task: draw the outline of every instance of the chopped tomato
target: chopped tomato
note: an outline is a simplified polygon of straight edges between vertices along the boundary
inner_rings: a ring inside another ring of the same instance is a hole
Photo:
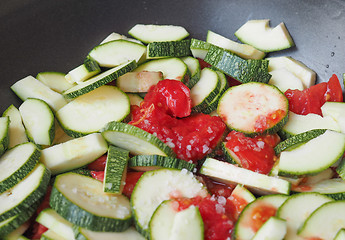
[[[220,196],[224,196],[222,197],[228,198],[231,194],[235,186],[234,185],[230,185],[223,183],[215,181],[205,176],[203,176],[202,179],[211,195]]]
[[[236,220],[237,220],[240,214],[244,208],[246,206],[250,203],[249,202],[243,198],[235,194],[233,194],[227,199],[229,203],[228,204],[232,206],[233,210],[233,215]]]
[[[226,127],[219,117],[215,116],[214,117],[204,114],[194,114],[190,116],[182,118],[177,118],[173,116],[163,107],[166,103],[164,98],[156,97],[155,94],[162,95],[153,88],[152,87],[139,108],[133,108],[132,115],[133,119],[129,124],[136,126],[156,136],[174,150],[177,155],[177,157],[187,161],[191,160],[195,162],[201,159],[213,150],[216,146],[222,137]],[[176,106],[189,105],[190,103],[189,95],[188,98],[180,98],[184,101],[179,102]],[[169,94],[165,94],[169,96],[169,101],[179,95]],[[165,88],[165,91],[175,91],[174,88]],[[159,82],[163,84],[167,81],[177,81],[173,80],[164,80]],[[171,86],[169,82],[167,86]],[[176,113],[180,111],[174,110]]]
[[[130,198],[133,190],[137,182],[144,172],[127,172],[126,178],[125,182],[126,182],[122,193],[129,198]]]
[[[272,137],[267,137],[257,136],[253,138],[247,137],[242,133],[234,131],[231,131],[226,138],[227,142],[226,147],[234,153],[237,157],[240,162],[242,167],[250,170],[264,174],[268,174],[272,168],[274,164],[276,156],[275,155],[274,148],[263,139],[268,139]]]
[[[90,173],[93,178],[102,182],[103,182],[104,176],[104,171],[91,171]]]
[[[285,94],[289,101],[289,110],[297,114],[306,115],[310,113],[319,114],[317,115],[322,115],[321,108],[326,101],[341,102],[343,101],[343,95],[341,86],[337,77],[334,73],[327,83],[325,82],[317,84],[306,89],[302,91],[298,90],[294,90],[288,89]]]
[[[209,68],[212,66],[210,64],[206,62],[202,59],[201,58],[197,58],[199,62],[201,70],[204,68]]]
[[[253,210],[251,217],[252,223],[251,228],[252,228],[254,232],[257,232],[260,228],[268,219],[276,214],[277,210],[274,206],[268,205],[261,205],[259,206]]]
[[[226,77],[230,87],[235,86],[242,84],[242,83],[235,79],[227,75],[226,76]]]
[[[28,233],[28,237],[31,239],[35,240],[37,239],[41,239],[41,235],[47,231],[49,229],[47,228],[41,224],[37,222],[36,222],[31,226],[32,228],[32,233]]]
[[[209,197],[204,198],[198,197],[190,199],[176,199],[177,203],[178,201],[177,211],[181,211],[193,205],[198,207],[202,218],[204,223],[204,240],[221,240],[230,239],[233,228],[235,222],[232,215],[232,211],[228,208],[226,198],[222,197]]]
[[[265,115],[259,115],[256,120],[254,126],[255,133],[256,132],[262,132],[274,126],[275,125],[285,117],[286,113],[287,112],[281,109],[279,109]]]
[[[89,170],[98,171],[104,171],[106,164],[107,156],[108,155],[104,154],[93,162],[88,165],[87,167]]]

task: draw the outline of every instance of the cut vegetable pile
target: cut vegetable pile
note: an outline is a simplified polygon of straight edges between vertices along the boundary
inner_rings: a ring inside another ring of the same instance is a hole
[[[295,45],[283,22],[272,29],[268,20],[249,20],[234,34],[242,43],[236,42],[209,30],[206,41],[189,37],[189,33],[181,26],[136,24],[128,33],[133,39],[117,33],[111,34],[92,49],[82,62],[68,73],[44,72],[23,78],[12,85],[11,89],[24,102],[18,107],[10,105],[0,119],[0,239],[91,240],[107,239],[136,240],[144,239],[157,240],[245,240],[256,239],[286,240],[307,239],[330,240],[345,239],[345,106],[341,85],[335,73],[327,82],[315,84],[316,74],[302,63],[288,56],[266,57],[268,53],[289,48]]]

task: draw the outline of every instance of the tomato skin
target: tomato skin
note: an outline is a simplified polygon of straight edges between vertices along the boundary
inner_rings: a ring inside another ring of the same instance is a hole
[[[107,156],[108,155],[104,154],[93,162],[89,164],[88,164],[87,168],[90,170],[97,171],[104,171],[106,164]]]
[[[235,220],[237,220],[240,214],[244,208],[246,206],[250,203],[245,200],[245,199],[237,195],[232,195],[227,199],[228,201],[228,205],[230,205],[233,210],[233,215]]]
[[[276,138],[274,137],[267,137],[257,136],[253,138],[247,137],[242,133],[234,131],[231,131],[226,138],[227,141],[226,146],[229,149],[239,158],[242,167],[258,173],[267,174],[269,173],[273,166],[276,158],[275,154],[274,149],[270,144],[267,144],[268,140],[264,141],[265,138]]]
[[[202,59],[201,58],[197,58],[197,59],[199,62],[201,70],[205,68],[209,68],[212,66],[210,64],[206,62]]]
[[[46,232],[49,229],[47,228],[41,224],[36,222],[32,225],[33,230],[32,228],[33,233],[28,236],[29,238],[34,240],[39,239],[40,239],[42,234]]]
[[[302,91],[298,90],[293,90],[289,89],[285,92],[285,96],[289,99],[289,110],[297,114],[304,115],[311,113],[317,114],[322,116],[321,106],[327,101],[339,102],[343,102],[343,95],[341,86],[337,77],[334,73],[328,82],[323,82],[310,87]]]
[[[103,182],[104,178],[104,171],[91,171],[90,173],[93,178],[99,181]]]
[[[142,175],[145,172],[127,172],[126,178],[125,182],[126,182],[124,187],[122,193],[130,199],[132,193],[135,186],[139,179]]]

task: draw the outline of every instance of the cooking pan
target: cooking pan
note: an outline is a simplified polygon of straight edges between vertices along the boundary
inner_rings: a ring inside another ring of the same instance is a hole
[[[137,23],[154,24],[168,24],[184,26],[193,37],[205,40],[208,29],[235,40],[234,32],[249,19],[271,19],[271,27],[284,21],[297,46],[271,55],[289,55],[301,61],[317,72],[317,82],[327,81],[334,72],[340,78],[345,70],[345,49],[344,45],[345,35],[345,1],[337,0],[315,0],[311,1],[289,0],[246,0],[242,1],[220,0],[211,1],[201,0],[173,0],[169,1],[147,0],[105,0],[101,1],[87,0],[61,0],[57,1],[49,0],[2,0],[0,4],[0,67],[0,92],[0,112],[4,111],[10,104],[20,105],[20,100],[8,89],[14,82],[28,75],[34,75],[43,71],[57,71],[65,73],[82,63],[89,50],[112,32],[127,34],[128,30]]]

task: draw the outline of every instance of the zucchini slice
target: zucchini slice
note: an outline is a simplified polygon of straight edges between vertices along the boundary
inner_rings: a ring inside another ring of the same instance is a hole
[[[50,177],[50,171],[42,164],[38,164],[34,170],[29,173],[27,177],[10,189],[0,194],[0,221],[4,220],[19,214],[24,215],[29,212],[32,207],[35,211],[39,200],[43,197],[46,192],[47,187],[49,183]]]
[[[218,34],[209,30],[207,34],[207,37],[206,42],[225,49],[245,59],[260,59],[264,58],[265,54],[265,53],[259,50],[258,50],[251,46],[247,44],[243,44],[233,41]]]
[[[187,87],[191,89],[199,80],[200,79],[201,71],[200,65],[199,61],[195,58],[190,56],[185,56],[187,57],[182,57],[181,59],[187,66],[190,72],[190,77],[186,83],[185,83]]]
[[[40,161],[46,165],[51,171],[53,175],[75,169],[81,167],[90,163],[107,152],[108,146],[106,142],[100,133],[94,133],[78,138],[56,145],[46,148],[41,151],[41,156]]]
[[[204,61],[210,64],[218,70],[228,75],[242,83],[253,82],[259,82],[268,83],[271,76],[268,72],[268,60],[262,60],[250,59],[246,60],[241,58],[234,54],[228,51],[213,45],[210,45],[209,49],[204,59]]]
[[[155,136],[135,126],[119,122],[113,122],[108,123],[101,131],[103,136],[109,144],[120,147],[120,148],[129,150],[131,154],[138,155],[151,155],[174,156],[175,154],[171,148],[170,148],[163,142]]]
[[[205,59],[206,55],[207,54],[209,49],[211,45],[211,44],[201,40],[192,38],[191,41],[190,47],[193,57],[203,59]]]
[[[333,199],[321,194],[317,193],[299,193],[301,194],[296,194],[289,197],[279,208],[276,215],[278,217],[286,220],[287,230],[286,234],[284,238],[286,240],[292,240],[301,239],[297,234],[298,230],[309,216],[314,211],[319,207],[327,202],[333,201]]]
[[[137,39],[145,43],[157,42],[168,41],[176,41],[181,40],[189,36],[189,34],[185,28],[180,26],[168,25],[163,25],[143,24],[137,24],[131,28],[128,32],[128,34]]]
[[[10,105],[3,113],[3,117],[9,117],[10,122],[9,125],[9,143],[8,148],[11,148],[19,144],[23,143],[28,142],[28,139],[22,122],[22,118],[19,111],[14,105]]]
[[[55,111],[59,110],[62,107],[67,104],[67,102],[64,97],[60,94],[54,91],[44,84],[35,78],[31,76],[28,76],[18,81],[11,86],[12,91],[21,99],[24,101],[28,98],[35,98],[40,99],[44,101]]]
[[[88,56],[90,58],[97,62],[101,67],[109,67],[109,68],[118,66],[132,61],[138,63],[146,51],[146,47],[140,44],[130,41],[120,39],[104,43],[93,48],[90,52]]]
[[[72,238],[68,238],[63,234],[59,234],[54,231],[53,231],[49,229],[47,231],[42,234],[40,240],[70,240],[74,239],[74,237]]]
[[[28,98],[23,102],[19,108],[20,113],[22,117],[23,123],[25,127],[28,138],[38,145],[51,145],[55,136],[55,121],[54,114],[47,103],[42,100],[33,98]]]
[[[128,229],[122,232],[101,232],[91,231],[84,228],[78,228],[78,232],[76,236],[76,240],[145,240],[145,239],[141,234],[136,231],[134,227],[129,227]]]
[[[207,158],[200,169],[200,173],[218,181],[223,182],[227,184],[241,184],[245,186],[252,192],[260,195],[273,194],[289,194],[290,190],[290,182],[274,177],[272,177],[262,174],[238,167],[229,163],[210,158]]]
[[[190,46],[190,41],[188,38],[187,40],[173,41],[152,42],[147,45],[147,54],[146,58],[149,59],[154,59],[170,57],[182,57],[191,55]]]
[[[40,157],[40,151],[35,144],[31,143],[23,143],[7,151],[0,159],[0,193],[2,193],[14,186],[26,177],[35,167]]]
[[[285,237],[287,229],[286,221],[283,219],[273,216],[272,216],[265,222],[255,234],[252,240],[260,240],[264,239],[279,240],[285,239]]]
[[[227,125],[231,129],[242,132],[248,136],[252,136],[266,133],[271,134],[276,132],[284,126],[288,119],[288,101],[284,94],[275,87],[264,83],[251,82],[251,83],[242,84],[228,89],[220,98],[217,110],[218,114]]]
[[[332,117],[339,125],[341,133],[345,133],[345,102],[325,102],[321,108],[322,114],[324,117],[328,116]]]
[[[304,87],[302,81],[292,73],[287,70],[284,68],[280,69],[277,69],[270,72],[269,72],[272,76],[268,83],[275,86],[280,90],[285,93],[288,89],[293,89],[304,90]]]
[[[7,115],[6,117],[0,117],[0,156],[2,156],[8,148],[9,144],[9,133],[10,119]]]
[[[83,64],[75,68],[68,72],[69,73],[65,76],[66,82],[67,80],[70,84],[83,82],[84,81],[88,79],[101,72],[101,70],[97,62],[87,57]],[[74,86],[72,84],[72,86],[70,88]]]
[[[114,86],[105,85],[98,88],[71,101],[56,113],[56,117],[64,131],[71,137],[77,137],[84,136],[91,133],[97,132],[105,126],[109,121],[121,121],[130,113],[130,103],[126,94],[116,87]]]
[[[61,216],[71,223],[93,231],[114,231],[118,232],[126,230],[130,227],[132,218],[129,201],[125,196],[117,194],[110,195],[103,192],[103,186],[101,182],[90,177],[84,176],[74,173],[66,173],[57,176],[52,189],[50,200],[51,207]]]
[[[61,93],[74,86],[74,84],[67,81],[64,73],[56,72],[41,72],[37,74],[36,79],[40,81],[46,85],[53,90],[61,94]]]
[[[155,72],[144,71],[140,72],[129,72],[119,77],[116,81],[116,86],[123,91],[127,93],[128,92],[137,93],[144,92],[148,92],[151,86],[156,85],[159,81],[163,80],[163,76],[162,72]]]
[[[126,178],[127,166],[129,158],[129,151],[109,145],[105,169],[104,173],[104,177],[103,184],[104,192],[111,193],[117,193],[121,194],[125,183]]]
[[[195,167],[195,164],[176,158],[157,155],[138,155],[131,158],[128,163],[128,166],[135,170],[140,171],[148,171],[157,169],[162,168],[181,169],[186,169],[192,173]]]
[[[29,239],[23,236],[23,235],[29,227],[30,225],[29,221],[26,221],[17,228],[10,233],[4,237],[4,240],[29,240]]]
[[[95,89],[108,83],[116,79],[122,75],[133,70],[136,66],[136,62],[135,61],[131,61],[110,69],[104,72],[77,85],[69,89],[62,94],[68,99],[72,99],[82,95],[90,92]]]
[[[131,200],[131,205],[137,230],[147,238],[149,234],[149,222],[153,213],[162,201],[170,199],[174,197],[185,197],[190,198],[198,196],[205,197],[208,193],[204,186],[196,179],[194,175],[186,170],[159,169],[152,171],[148,171],[143,174],[137,183],[132,193]]]

